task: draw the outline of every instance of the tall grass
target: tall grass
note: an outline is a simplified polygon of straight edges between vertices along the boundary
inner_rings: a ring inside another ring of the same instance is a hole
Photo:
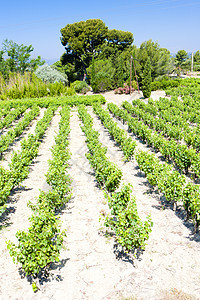
[[[37,78],[35,74],[30,72],[25,72],[24,74],[16,73],[10,73],[8,78],[9,79],[5,81],[1,73],[0,75],[0,99],[3,100],[11,99],[34,98],[38,98],[48,96],[55,96],[66,95],[70,96],[76,93],[73,88],[65,86],[62,82],[50,83],[44,83],[41,79]]]

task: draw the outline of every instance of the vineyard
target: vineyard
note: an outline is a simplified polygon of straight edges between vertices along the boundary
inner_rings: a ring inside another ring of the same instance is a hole
[[[115,100],[106,99],[102,95],[61,97],[51,97],[36,99],[1,101],[0,106],[0,252],[0,299],[199,299],[200,295],[200,166],[200,105],[199,86],[192,86],[167,89],[167,96],[156,100],[152,98],[145,102],[140,95],[115,95]]]

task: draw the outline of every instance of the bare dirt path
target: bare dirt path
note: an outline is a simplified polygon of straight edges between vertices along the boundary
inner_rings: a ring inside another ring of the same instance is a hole
[[[32,214],[31,210],[27,206],[28,201],[34,202],[39,195],[39,189],[43,190],[48,189],[48,185],[46,184],[45,175],[48,169],[48,161],[51,157],[50,149],[54,142],[55,131],[58,132],[58,124],[61,116],[57,110],[52,120],[50,125],[45,134],[42,142],[40,146],[38,155],[31,165],[29,176],[23,183],[23,187],[16,189],[12,196],[10,198],[10,202],[8,206],[10,212],[3,223],[5,227],[0,232],[0,241],[1,239],[0,248],[0,299],[31,299],[33,293],[31,285],[24,279],[22,280],[18,272],[18,266],[14,264],[6,247],[6,242],[9,238],[12,241],[16,242],[15,234],[19,230],[27,230],[29,225],[28,217]]]
[[[141,90],[139,94],[137,91],[134,91],[131,95],[127,94],[128,95],[124,94],[120,95],[114,93],[114,91],[108,91],[101,94],[105,97],[107,103],[112,102],[118,105],[122,103],[124,101],[132,102],[135,99],[141,99],[147,102],[147,99],[144,99],[142,92]],[[151,97],[153,100],[157,100],[161,97],[166,97],[165,91],[161,91],[157,90],[159,91],[152,91],[151,93]]]
[[[156,192],[153,192],[144,176],[140,173],[136,161],[123,163],[123,154],[111,139],[107,131],[103,127],[90,108],[90,113],[94,119],[94,127],[100,134],[100,141],[109,148],[108,154],[111,160],[119,166],[123,173],[123,178],[126,183],[130,182],[133,186],[133,193],[136,197],[138,210],[141,217],[144,218],[147,214],[151,214],[152,219],[154,223],[153,230],[147,243],[146,251],[141,257],[141,261],[135,261],[136,268],[133,268],[133,272],[127,277],[125,281],[118,284],[116,288],[120,291],[121,296],[135,296],[139,299],[159,299],[163,290],[177,289],[185,293],[191,294],[197,297],[200,295],[200,247],[199,243],[200,239],[200,235],[192,235],[191,230],[192,226],[189,228],[184,224],[183,219],[178,217],[170,207],[165,207],[161,204],[160,197]],[[142,145],[143,150],[146,147]]]

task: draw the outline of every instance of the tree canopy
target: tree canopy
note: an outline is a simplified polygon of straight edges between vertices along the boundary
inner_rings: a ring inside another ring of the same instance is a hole
[[[105,58],[101,54],[107,52],[109,57],[111,53],[115,53],[117,48],[117,51],[122,51],[128,47],[133,43],[133,35],[132,33],[114,29],[110,30],[108,28],[102,20],[98,19],[90,19],[88,20],[66,25],[65,27],[61,29],[61,42],[63,46],[65,46],[66,53],[65,56],[65,62],[72,60],[73,56],[74,63],[77,64],[77,60],[82,63],[83,68],[85,72],[92,60],[92,57],[98,58]]]
[[[141,44],[140,48],[136,49],[134,56],[134,57],[136,61],[136,67],[140,83],[142,80],[142,76],[144,69],[144,67],[148,58],[149,57],[151,65],[151,74],[152,80],[155,80],[157,77],[165,75],[173,70],[172,59],[170,53],[170,51],[165,48],[160,48],[159,44],[157,42],[153,42],[150,38],[150,40],[146,41]]]
[[[44,61],[42,61],[40,56],[34,59],[31,59],[31,53],[34,49],[32,45],[27,46],[23,45],[24,44],[19,45],[11,40],[5,39],[2,45],[2,49],[0,52],[0,71],[5,77],[7,76],[9,72],[18,72],[22,74],[26,71],[35,71],[38,65],[40,65],[44,64]]]
[[[188,59],[188,55],[186,51],[184,50],[179,50],[176,55],[176,62],[177,66],[181,65]]]

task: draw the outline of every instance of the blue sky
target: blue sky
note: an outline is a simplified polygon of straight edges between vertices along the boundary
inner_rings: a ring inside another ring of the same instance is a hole
[[[2,1],[1,5],[0,20],[0,48],[4,39],[12,40],[18,44],[31,45],[34,47],[33,57],[40,55],[45,59],[60,58],[65,49],[60,42],[60,29],[69,24],[83,20],[99,18],[105,22],[109,29],[118,29],[132,32],[134,37],[134,44],[139,47],[142,42],[151,39],[156,42],[162,47],[169,49],[171,53],[175,53],[179,50],[183,49],[189,52],[200,50],[200,1],[196,0],[169,0],[131,1],[105,0],[97,1],[63,1],[59,0],[55,1],[37,1],[15,1],[12,0],[8,1]]]

